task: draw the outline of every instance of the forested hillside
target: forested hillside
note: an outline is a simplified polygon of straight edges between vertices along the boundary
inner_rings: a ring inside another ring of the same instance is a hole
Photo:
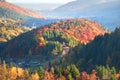
[[[32,30],[29,28],[22,27],[22,26],[18,20],[14,20],[10,18],[0,18],[0,42],[7,42],[7,41],[12,39],[16,37],[22,33],[26,32],[27,31]]]
[[[105,36],[101,35],[100,37],[100,35],[96,37],[95,38],[94,40],[86,45],[82,46],[82,45],[77,46],[73,49],[71,54],[65,57],[65,62],[64,60],[63,65],[71,64],[71,63],[75,64],[82,70],[91,71],[89,70],[96,68],[94,67],[102,65],[104,66],[109,65],[110,67],[114,66],[118,71],[120,68],[119,69],[120,63],[120,28],[117,28],[114,32],[110,33],[107,33],[103,35]]]
[[[116,26],[119,26],[120,11],[119,7],[120,1],[118,0],[93,0],[89,1],[85,0],[75,0],[71,2],[68,0],[64,2],[48,1],[51,4],[44,2],[46,3],[39,4],[45,1],[31,1],[27,0],[19,2],[11,0],[12,3],[6,2],[10,0],[0,0],[0,80],[120,80],[120,27],[113,30]],[[39,12],[47,13],[46,17],[36,12],[14,5],[16,4],[25,5],[26,8],[29,4],[30,5],[29,9],[37,10]],[[60,7],[54,9],[51,7],[55,5]],[[68,3],[62,6],[61,5],[68,1]],[[40,6],[44,8],[40,9]],[[84,19],[88,17],[90,19]],[[51,5],[50,8],[47,6]],[[115,26],[110,28],[110,26]],[[107,31],[107,26],[109,29]],[[102,24],[97,23],[101,22]],[[110,32],[112,28],[112,32]],[[106,28],[103,27],[106,26]]]
[[[80,43],[85,44],[94,39],[95,36],[99,35],[103,35],[107,31],[103,29],[101,25],[95,22],[89,21],[91,20],[83,19],[69,19],[71,20],[66,20],[50,24],[50,25],[43,26],[43,27],[26,33],[19,36],[8,42],[5,46],[2,52],[4,56],[11,57],[21,57],[27,55],[39,55],[37,54],[44,56],[49,55],[57,55],[63,51],[63,46],[65,46],[69,48],[72,48],[76,46]]]
[[[25,26],[28,27],[36,26],[36,27],[40,26],[53,22],[57,21],[55,20],[49,20],[44,18],[46,17],[41,14],[34,11],[23,8],[16,5],[8,2],[6,1],[0,1],[0,18],[11,18],[12,19],[22,21],[20,23]]]
[[[0,79],[4,78],[7,79],[15,79],[32,80],[36,79],[37,80],[42,79],[49,80],[53,79],[66,80],[82,80],[86,79],[91,80],[106,80],[119,80],[120,76],[120,67],[119,69],[120,64],[119,60],[120,58],[119,54],[120,46],[120,28],[118,28],[113,32],[109,32],[106,30],[99,24],[86,19],[72,19],[68,20],[65,20],[47,25],[44,26],[40,28],[24,33],[17,37],[11,40],[4,44],[1,44],[0,49],[0,54],[2,61],[4,58],[9,64],[7,67],[5,63],[5,62],[0,63],[0,70],[5,74],[1,74]],[[13,67],[13,65],[16,66],[14,65],[21,66],[21,64],[23,68],[27,68],[25,66],[31,70],[25,70],[21,68]],[[4,27],[7,27],[11,24],[6,24],[4,24]],[[12,21],[12,23],[17,24],[13,22],[15,21],[13,20],[9,20],[9,21],[9,23]],[[1,20],[1,23],[8,21],[8,20],[5,21],[6,20]],[[13,64],[11,63],[8,62],[13,60]],[[39,67],[39,66],[43,66],[44,67]]]
[[[0,78],[2,80],[9,80],[7,79],[14,80],[118,80],[120,79],[120,75],[119,71],[115,69],[115,67],[110,68],[109,66],[97,66],[96,69],[91,70],[88,74],[88,72],[79,70],[74,64],[67,65],[66,67],[64,66],[52,66],[46,67],[44,68],[40,66],[41,67],[36,68],[36,70],[31,72],[29,69],[25,69],[18,67],[13,66],[12,62],[10,65],[9,65],[4,62],[6,61],[4,61],[0,63],[0,73],[1,71]]]

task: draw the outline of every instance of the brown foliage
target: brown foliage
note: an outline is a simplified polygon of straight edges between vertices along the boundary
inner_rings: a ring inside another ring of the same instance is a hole
[[[45,78],[43,79],[48,80],[54,80],[55,79],[55,75],[51,73],[48,72],[48,71],[45,71],[44,75],[45,73]]]
[[[65,69],[64,72],[60,78],[57,74],[54,73],[54,67],[51,68],[50,72],[47,71],[47,69],[44,73],[44,79],[40,79],[40,77],[38,73],[36,72],[29,74],[31,73],[27,70],[21,69],[23,68],[12,67],[8,67],[4,61],[2,65],[0,65],[0,80],[66,80],[67,79],[67,75],[66,77],[67,73]],[[89,74],[86,72],[85,71],[81,72],[81,75],[76,77],[76,79],[75,79],[71,76],[73,80],[100,80],[100,79],[97,75],[97,71],[96,70],[92,70],[91,74]],[[120,78],[120,74],[116,74],[116,79],[119,80]]]
[[[117,80],[119,80],[120,78],[120,74],[116,74],[115,76]]]
[[[93,73],[89,74],[88,73],[84,71],[82,72],[80,77],[77,78],[77,80],[81,79],[82,80],[100,80],[98,76],[97,77],[97,73],[96,70],[92,70],[92,72]]]
[[[40,79],[38,73],[35,73],[31,75],[31,79],[29,80],[39,80]]]

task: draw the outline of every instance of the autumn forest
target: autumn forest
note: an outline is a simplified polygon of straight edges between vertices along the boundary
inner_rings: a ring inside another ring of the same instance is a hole
[[[0,80],[120,80],[120,27],[118,26],[113,26],[116,28],[113,30],[111,30],[98,21],[96,20],[92,20],[91,18],[81,17],[66,18],[62,19],[56,18],[49,18],[38,12],[34,10],[30,10],[13,4],[8,2],[5,0],[0,0]],[[76,7],[79,7],[78,4],[84,3],[84,1],[78,0],[71,2],[58,8],[59,11],[65,8],[70,7],[70,5],[75,4],[76,4]],[[97,3],[98,6],[102,3]],[[54,11],[52,12],[57,11],[57,7]],[[72,10],[68,9],[71,12],[72,14]],[[75,10],[79,10],[79,8],[75,9]],[[77,14],[79,13],[75,14],[73,15],[79,15]],[[81,3],[78,2],[81,1]],[[94,6],[96,6],[95,3]],[[85,8],[87,8],[86,5]],[[86,11],[87,12],[90,10]],[[74,9],[74,5],[73,8]]]

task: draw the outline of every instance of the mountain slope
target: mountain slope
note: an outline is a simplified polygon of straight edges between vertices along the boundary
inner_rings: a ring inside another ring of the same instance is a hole
[[[31,31],[23,34],[15,38],[4,45],[3,50],[2,49],[1,54],[7,57],[23,57],[27,55],[35,55],[35,54],[43,56],[47,56],[49,60],[50,56],[57,55],[60,53],[62,54],[63,48],[62,46],[65,45],[69,47],[70,48],[72,48],[76,46],[80,43],[81,43],[85,44],[94,39],[94,37],[98,35],[102,35],[106,32],[108,31],[104,30],[103,29],[100,24],[91,21],[86,19],[73,19],[69,20],[66,20],[58,22],[48,25],[44,26],[41,28],[34,30]]]
[[[3,18],[3,16],[7,17],[5,16],[10,17],[11,12],[10,14],[10,12],[8,13],[1,11],[2,8],[4,11],[4,9],[12,12],[16,12],[16,14],[24,15],[27,16],[35,18],[44,18],[46,17],[33,11],[22,8],[13,4],[9,3],[5,1],[0,1],[0,12],[4,14],[1,14],[0,15],[2,15]],[[9,15],[4,15],[7,14]]]
[[[91,6],[92,5],[98,4],[99,2],[100,1],[96,2],[96,0],[92,0],[89,2],[85,0],[75,0],[77,1],[73,1],[59,7],[54,10],[59,11],[65,11],[63,10],[72,11],[79,11],[85,8],[87,8]],[[86,4],[88,5],[85,5]]]
[[[19,21],[8,18],[0,18],[0,43],[3,42],[8,42],[6,41],[10,40],[15,37],[21,34],[22,33],[26,32],[27,31],[32,30],[30,28],[26,28],[22,27],[22,26],[19,22]]]
[[[78,67],[79,65],[79,68],[84,70],[85,69],[89,70],[90,72],[90,70],[95,68],[95,67],[100,65],[105,66],[107,65],[111,67],[113,66],[117,68],[119,71],[120,67],[119,68],[120,64],[120,28],[118,28],[113,32],[108,34],[108,33],[103,36],[98,36],[91,42],[84,46],[78,45],[80,46],[75,47],[72,51],[73,51],[71,55],[68,56],[64,59],[66,59],[64,64],[67,63],[65,64],[73,63],[77,65]]]
[[[99,9],[103,9],[108,10],[106,9],[111,10],[113,10],[115,8],[120,11],[119,7],[120,3],[119,4],[120,1],[118,0],[112,0],[108,1],[108,0],[104,2],[95,0],[92,0],[89,2],[85,0],[75,0],[77,1],[73,1],[59,7],[54,10],[59,11],[64,11],[65,10],[69,12],[69,11],[74,12],[72,11],[78,12],[87,11],[88,10],[92,10],[92,8],[95,12],[97,10],[98,12]],[[112,2],[112,6],[111,4]]]

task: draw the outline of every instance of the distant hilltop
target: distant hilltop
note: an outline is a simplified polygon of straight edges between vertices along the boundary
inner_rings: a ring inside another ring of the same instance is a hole
[[[22,15],[23,16],[24,15],[25,16],[33,17],[33,18],[43,18],[43,19],[47,17],[44,16],[41,14],[31,10],[29,10],[18,6],[8,2],[6,0],[0,0],[0,17],[1,15],[3,16],[8,16],[8,17],[11,16],[14,13],[13,17],[17,15]],[[8,16],[8,15],[10,15]],[[12,13],[12,14],[11,14]],[[3,14],[3,15],[2,14]]]

